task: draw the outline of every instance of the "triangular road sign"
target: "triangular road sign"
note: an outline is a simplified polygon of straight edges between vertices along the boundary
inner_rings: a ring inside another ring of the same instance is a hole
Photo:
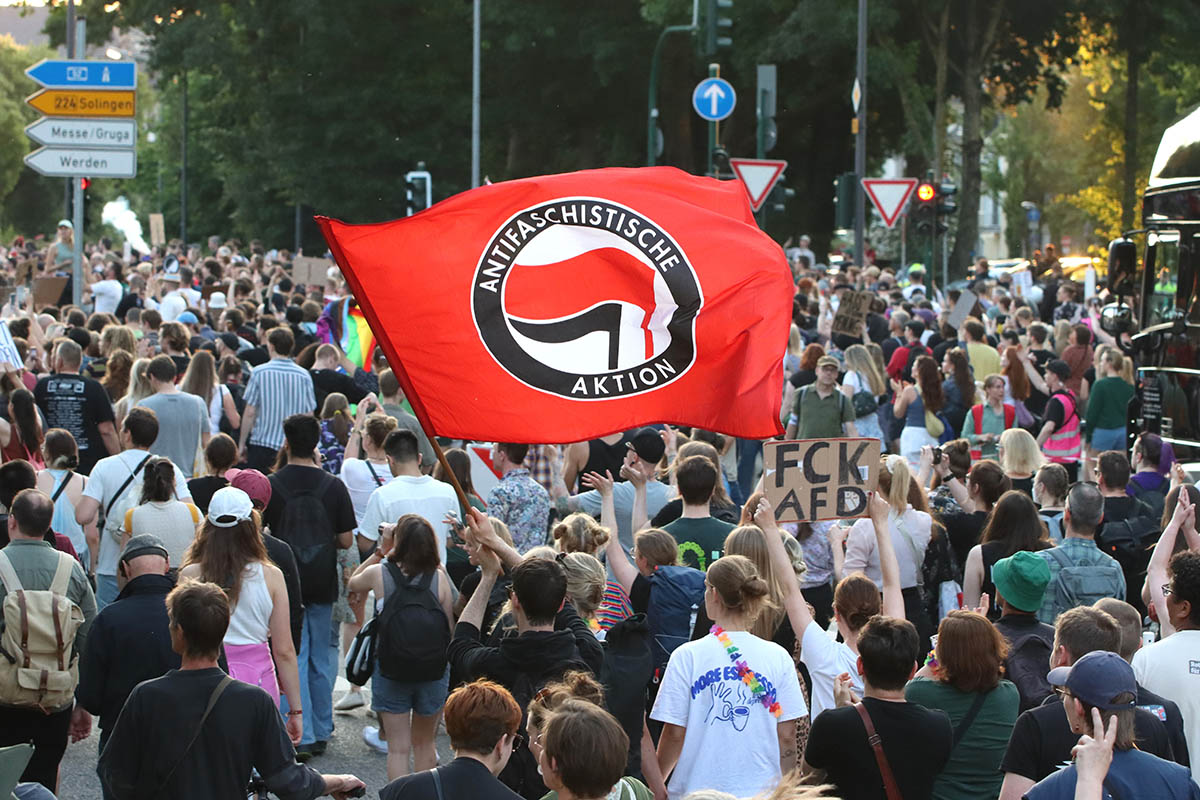
[[[862,184],[865,191],[880,214],[888,228],[893,227],[918,183],[916,178],[886,179],[863,178]]]
[[[729,161],[732,170],[745,187],[754,211],[760,210],[775,183],[787,166],[787,162],[783,160],[732,158]]]

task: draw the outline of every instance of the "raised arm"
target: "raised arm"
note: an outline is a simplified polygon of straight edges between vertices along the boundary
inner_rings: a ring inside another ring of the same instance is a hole
[[[523,560],[523,556],[496,533],[490,519],[484,512],[472,508],[467,510],[467,525],[474,537],[475,541],[496,555],[501,562],[510,567],[514,567]]]
[[[869,502],[870,517],[875,530],[883,587],[883,596],[882,613],[888,616],[900,619],[905,619],[905,607],[901,591],[899,569],[888,525],[888,517],[890,506],[885,498],[877,492],[873,492]],[[922,567],[917,565],[918,570]]]
[[[774,511],[769,502],[764,498],[759,503],[754,515],[754,520],[764,532],[772,569],[784,593],[784,606],[793,629],[799,639],[813,620],[811,611],[803,596],[782,539],[785,534],[781,531],[775,521]]]
[[[647,493],[646,486],[648,477],[637,468],[624,463],[620,471],[621,476],[635,487],[635,495],[631,513],[631,530],[635,533],[649,526],[647,507]]]
[[[1164,638],[1175,632],[1170,622],[1163,587],[1168,581],[1168,565],[1175,548],[1179,531],[1195,520],[1195,507],[1191,504],[1186,491],[1179,491],[1178,502],[1170,520],[1154,549],[1147,570],[1146,582],[1151,602],[1154,605]]]
[[[1021,348],[1019,359],[1024,368],[1025,373],[1033,387],[1043,394],[1049,395],[1050,393],[1044,379],[1032,363],[1030,355],[1026,349]]]
[[[638,573],[637,568],[629,559],[616,534],[617,528],[616,524],[615,507],[612,491],[613,481],[610,473],[606,471],[603,476],[595,472],[586,473],[580,477],[583,484],[598,492],[602,501],[601,525],[609,529],[610,533],[606,546],[605,553],[607,563],[627,595],[631,590]]]

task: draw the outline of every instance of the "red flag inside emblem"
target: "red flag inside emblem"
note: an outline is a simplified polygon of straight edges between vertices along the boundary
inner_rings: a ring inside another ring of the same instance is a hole
[[[532,443],[557,443],[584,440],[654,422],[688,425],[748,438],[766,438],[780,433],[781,365],[790,323],[793,285],[781,248],[757,227],[741,184],[692,176],[672,168],[598,170],[502,182],[462,193],[410,218],[381,224],[350,225],[321,216],[316,219],[416,413],[436,434],[455,438]]]

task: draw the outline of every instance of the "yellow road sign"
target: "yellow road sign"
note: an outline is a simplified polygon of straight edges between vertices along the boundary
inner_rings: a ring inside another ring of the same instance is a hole
[[[26,102],[36,109],[47,115],[59,117],[134,117],[136,105],[134,91],[81,90],[63,89],[45,89],[27,98]]]

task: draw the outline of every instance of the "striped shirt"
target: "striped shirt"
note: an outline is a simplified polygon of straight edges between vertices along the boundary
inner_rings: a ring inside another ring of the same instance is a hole
[[[282,426],[285,419],[295,414],[313,414],[316,408],[316,402],[312,378],[308,371],[286,358],[276,358],[253,368],[244,396],[246,403],[255,407],[257,412],[249,439],[249,444],[276,449],[282,447],[285,439]]]

